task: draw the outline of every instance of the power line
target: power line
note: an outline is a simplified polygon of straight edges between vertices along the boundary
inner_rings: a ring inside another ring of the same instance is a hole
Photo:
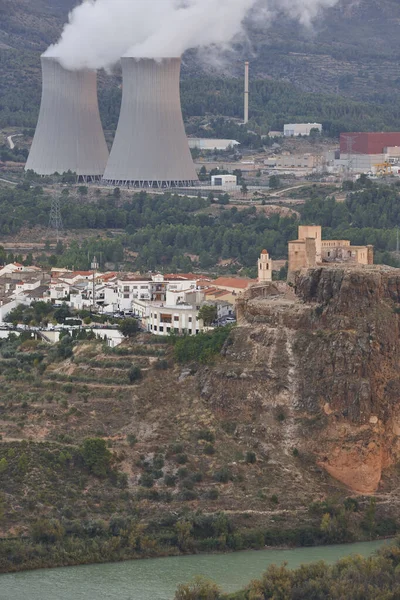
[[[59,241],[61,230],[62,232],[63,226],[61,211],[61,205],[59,196],[54,196],[52,199],[50,214],[49,225],[49,229],[56,232],[57,243]]]

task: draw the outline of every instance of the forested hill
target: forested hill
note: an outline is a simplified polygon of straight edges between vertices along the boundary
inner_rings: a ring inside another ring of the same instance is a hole
[[[0,0],[0,48],[7,49],[17,49],[23,51],[43,51],[50,44],[56,40],[60,32],[69,12],[77,2],[76,0]]]
[[[242,73],[244,57],[251,59],[252,81],[251,108],[254,121],[251,126],[261,125],[263,129],[280,127],[287,120],[316,120],[324,122],[327,131],[333,135],[342,129],[398,129],[400,125],[400,102],[397,98],[400,87],[400,53],[397,41],[400,19],[400,5],[398,0],[361,0],[356,3],[352,0],[340,0],[336,7],[322,13],[313,30],[306,30],[292,21],[279,19],[267,30],[264,23],[249,24],[249,44],[228,55],[223,75],[213,72],[211,78],[207,65],[199,61],[193,51],[185,57],[183,69],[183,104],[186,118],[208,114],[240,117],[242,109],[242,81],[236,78]],[[76,4],[78,0],[0,0],[0,126],[31,127],[35,125],[40,101],[40,53],[58,37],[70,9]],[[105,127],[113,129],[116,123],[120,100],[118,72],[114,78],[100,74],[100,97]]]
[[[334,92],[357,99],[381,102],[391,102],[393,95],[397,93],[400,85],[400,48],[398,42],[400,27],[400,3],[396,0],[340,0],[334,8],[324,11],[322,17],[315,24],[311,32],[292,22],[280,20],[266,34],[261,27],[252,29],[250,36],[255,48],[255,55],[252,59],[252,69],[258,74],[289,81],[307,91]]]

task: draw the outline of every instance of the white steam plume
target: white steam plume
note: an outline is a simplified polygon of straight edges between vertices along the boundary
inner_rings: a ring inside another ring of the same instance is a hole
[[[59,42],[48,49],[44,56],[57,57],[65,68],[72,69],[112,67],[123,55],[139,57],[159,58],[165,56],[179,56],[189,49],[228,45],[243,33],[243,24],[247,17],[266,27],[279,13],[295,19],[308,27],[322,9],[334,6],[340,0],[85,0],[71,12]]]

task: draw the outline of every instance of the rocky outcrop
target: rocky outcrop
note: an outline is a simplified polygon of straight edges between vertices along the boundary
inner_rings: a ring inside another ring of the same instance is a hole
[[[384,471],[400,459],[400,270],[372,266],[363,268],[323,267],[301,272],[296,279],[293,289],[279,295],[253,292],[240,301],[238,308],[240,329],[236,332],[233,345],[228,349],[229,356],[240,362],[242,370],[235,387],[237,394],[243,384],[244,364],[251,364],[252,368],[246,377],[246,391],[240,393],[244,410],[258,410],[261,423],[269,411],[283,406],[292,444],[311,454],[315,463],[326,470],[330,475],[358,493],[373,493],[384,485]],[[225,391],[217,387],[213,402],[223,401]]]

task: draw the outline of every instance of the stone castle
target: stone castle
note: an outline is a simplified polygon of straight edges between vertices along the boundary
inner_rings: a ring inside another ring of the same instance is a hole
[[[298,227],[298,239],[289,241],[288,246],[288,276],[291,280],[291,275],[305,268],[313,268],[319,265],[339,264],[348,265],[374,265],[374,249],[372,245],[360,246],[352,246],[349,240],[322,240],[322,227],[317,225],[302,225]],[[268,253],[264,248],[258,260],[258,284],[272,283],[273,262]]]
[[[374,251],[372,245],[362,246],[352,246],[349,240],[322,240],[322,227],[313,225],[309,226],[303,225],[298,227],[298,239],[289,242],[288,247],[288,270],[289,274],[300,270],[304,268],[313,268],[320,264],[328,263],[348,263],[356,265],[372,265],[374,261]]]

